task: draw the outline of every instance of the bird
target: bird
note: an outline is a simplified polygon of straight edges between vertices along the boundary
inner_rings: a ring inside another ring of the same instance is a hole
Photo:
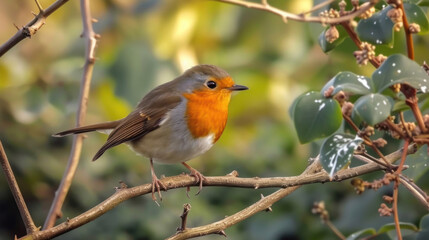
[[[122,119],[74,128],[54,134],[53,137],[61,137],[73,134],[80,134],[95,131],[101,131],[109,134],[107,140],[95,154],[92,160],[94,161],[100,158],[106,150],[123,143],[128,145],[137,153],[149,159],[152,178],[152,198],[156,203],[155,190],[162,201],[161,189],[167,189],[156,175],[153,162],[168,164],[180,163],[186,167],[199,185],[199,194],[205,177],[199,171],[189,166],[186,162],[206,152],[217,142],[224,130],[228,116],[228,108],[232,92],[245,90],[249,87],[236,84],[230,75],[224,70],[214,65],[202,64],[188,69],[180,76],[155,88],[145,95],[134,110]]]

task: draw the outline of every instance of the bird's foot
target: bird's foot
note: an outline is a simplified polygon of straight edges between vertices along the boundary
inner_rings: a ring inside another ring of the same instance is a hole
[[[197,193],[195,194],[197,195],[201,192],[202,188],[203,182],[206,178],[201,173],[184,162],[182,162],[183,165],[190,170],[190,171],[189,175],[195,177],[196,183],[199,183],[199,189]],[[189,198],[188,192],[189,194],[190,189],[188,186],[187,190],[187,194]]]
[[[157,192],[160,199],[161,202],[162,200],[161,187],[163,190],[167,190],[166,186],[160,181],[156,175],[152,175],[152,200],[156,202],[157,204],[157,199],[155,195],[155,191]]]

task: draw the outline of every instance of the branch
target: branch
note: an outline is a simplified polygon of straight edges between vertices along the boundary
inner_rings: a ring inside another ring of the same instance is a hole
[[[335,18],[331,18],[311,16],[306,16],[303,14],[296,14],[290,13],[274,7],[268,4],[266,0],[261,3],[256,3],[247,1],[239,0],[214,0],[216,1],[228,3],[249,8],[252,8],[272,13],[281,17],[284,21],[291,20],[302,22],[313,22],[325,24],[338,24],[343,22],[347,22],[358,16],[362,14],[366,11],[374,6],[378,1],[372,1],[362,4],[359,9],[346,15]]]
[[[52,4],[46,9],[42,9],[39,2],[36,0],[36,3],[39,9],[39,14],[35,16],[33,20],[32,20],[20,29],[18,29],[18,32],[2,45],[0,47],[0,57],[4,55],[8,51],[21,41],[26,38],[31,38],[45,23],[45,19],[49,16],[60,7],[65,4],[69,0],[58,0]]]
[[[76,121],[76,127],[80,126],[83,123],[86,113],[91,80],[95,61],[94,52],[98,35],[95,34],[92,27],[92,18],[90,12],[89,0],[81,0],[81,7],[83,26],[83,36],[86,41],[86,51],[85,55],[86,57],[81,85],[80,99]],[[61,209],[72,182],[75,173],[78,165],[82,147],[83,139],[84,139],[83,135],[75,135],[73,139],[72,149],[69,158],[68,163],[58,190],[57,190],[52,204],[47,217],[45,221],[43,229],[47,229],[53,227],[57,218],[61,217]]]
[[[38,229],[35,225],[30,214],[23,197],[19,187],[12,170],[5,152],[1,140],[0,142],[0,162],[4,172],[6,176],[7,181],[12,193],[19,210],[20,214],[25,226],[27,234],[31,234],[38,231]]]
[[[301,175],[290,177],[254,178],[239,178],[232,174],[226,176],[210,177],[205,177],[204,186],[225,186],[257,189],[262,188],[279,187],[284,188],[262,199],[245,211],[247,217],[243,218],[237,213],[233,215],[240,221],[260,211],[251,209],[263,204],[262,210],[267,209],[273,203],[293,192],[301,185],[315,183],[338,182],[371,172],[384,169],[383,167],[373,162],[353,168],[339,171],[331,180],[328,173],[324,172],[316,159]],[[152,193],[152,185],[151,183],[130,188],[126,188],[124,184],[111,196],[96,206],[81,214],[54,227],[25,236],[20,239],[49,239],[55,237],[79,227],[97,218],[127,200],[138,196]],[[179,175],[161,179],[161,181],[167,188],[166,190],[181,188],[186,188],[192,186],[200,186],[195,183],[195,179],[188,175]],[[392,163],[401,157],[402,151],[400,150],[386,156],[387,160]],[[193,236],[197,232],[192,228],[187,228],[185,232]],[[415,152],[414,145],[410,145],[406,154],[410,154]],[[224,228],[218,228],[211,233],[220,233]]]
[[[412,34],[410,30],[410,26],[408,22],[404,7],[402,0],[400,4],[399,5],[400,10],[401,8],[402,14],[402,18],[404,30],[405,30],[407,47],[408,57],[412,60],[414,60],[414,49],[412,37]]]

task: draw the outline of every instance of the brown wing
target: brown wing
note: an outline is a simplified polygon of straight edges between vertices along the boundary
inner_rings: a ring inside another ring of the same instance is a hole
[[[159,127],[161,122],[165,117],[167,112],[175,107],[180,103],[181,99],[178,95],[174,97],[169,97],[164,101],[165,103],[164,105],[156,104],[151,105],[139,106],[136,111],[132,112],[128,116],[121,120],[121,123],[110,133],[108,138],[106,142],[98,151],[93,158],[93,162],[97,159],[108,149],[118,145],[122,143],[134,140],[140,138]]]

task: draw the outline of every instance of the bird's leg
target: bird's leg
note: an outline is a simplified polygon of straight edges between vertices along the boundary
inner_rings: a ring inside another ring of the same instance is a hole
[[[157,191],[161,201],[162,201],[162,196],[160,190],[162,188],[165,190],[167,190],[166,186],[159,180],[155,173],[153,165],[153,161],[151,157],[150,160],[151,171],[152,179],[152,198],[156,203],[155,190],[156,187],[156,191]]]
[[[205,178],[201,173],[184,162],[182,162],[183,165],[190,170],[190,176],[194,176],[196,180],[196,183],[199,183],[199,191],[195,194],[197,195],[201,192],[202,188],[203,180],[204,182]],[[189,187],[187,190],[188,193],[189,189]]]

